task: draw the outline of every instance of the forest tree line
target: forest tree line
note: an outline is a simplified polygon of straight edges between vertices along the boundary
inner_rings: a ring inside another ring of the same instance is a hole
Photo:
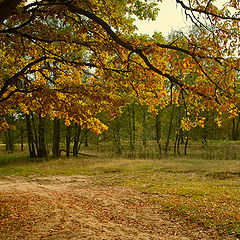
[[[122,107],[121,114],[110,121],[106,113],[100,113],[98,117],[100,118],[102,122],[108,126],[108,130],[99,135],[88,129],[81,126],[74,122],[67,126],[62,118],[56,118],[52,119],[48,116],[43,117],[39,114],[31,112],[24,114],[20,112],[7,116],[8,121],[16,127],[13,129],[9,129],[0,135],[1,142],[5,145],[6,152],[14,152],[15,145],[19,145],[21,151],[28,150],[31,158],[41,158],[49,156],[58,157],[61,155],[66,157],[73,156],[77,156],[81,151],[81,147],[91,144],[107,143],[112,146],[112,151],[117,155],[121,155],[125,148],[127,147],[131,157],[134,157],[140,145],[144,154],[148,145],[154,145],[157,155],[176,154],[187,154],[188,143],[195,143],[199,144],[203,147],[207,146],[209,140],[230,140],[235,141],[239,140],[239,126],[240,118],[230,118],[226,116],[222,118],[222,127],[217,126],[215,119],[217,113],[213,111],[202,113],[205,120],[204,124],[191,129],[189,131],[181,129],[181,119],[185,113],[182,106],[172,105],[164,109],[159,109],[158,114],[154,114],[148,111],[148,108],[134,102]]]

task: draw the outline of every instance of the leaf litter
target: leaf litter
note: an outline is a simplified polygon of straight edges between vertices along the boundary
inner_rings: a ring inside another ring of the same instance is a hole
[[[99,185],[86,176],[61,176],[39,177],[34,176],[27,178],[10,176],[0,180],[0,239],[10,240],[15,239],[55,239],[79,239],[102,240],[181,240],[202,239],[206,240],[211,239],[237,239],[230,236],[219,236],[217,231],[196,227],[179,219],[174,218],[163,209],[159,204],[149,203],[149,195],[132,189],[118,186]]]

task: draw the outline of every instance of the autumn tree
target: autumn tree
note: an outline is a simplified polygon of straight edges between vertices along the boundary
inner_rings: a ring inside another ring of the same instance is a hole
[[[118,107],[123,105],[127,102],[130,95],[141,104],[148,106],[149,110],[156,113],[158,109],[174,104],[178,105],[183,103],[186,107],[184,116],[181,121],[181,128],[186,130],[203,124],[204,118],[200,117],[200,112],[216,109],[218,113],[227,112],[233,117],[238,115],[239,92],[235,90],[239,83],[235,73],[239,70],[239,1],[231,0],[222,5],[216,5],[214,1],[204,0],[200,1],[194,0],[186,1],[176,0],[177,5],[183,8],[187,17],[191,19],[198,30],[172,39],[165,39],[157,32],[152,37],[135,34],[136,27],[134,23],[135,19],[155,19],[158,13],[157,6],[158,1],[128,0],[116,1],[88,0],[84,1],[48,0],[33,2],[27,5],[22,2],[5,0],[0,7],[0,12],[7,8],[0,20],[0,54],[2,62],[0,80],[0,91],[1,129],[5,130],[11,127],[4,116],[10,113],[15,106],[19,106],[25,114],[32,110],[43,117],[48,114],[53,118],[64,118],[67,126],[72,120],[80,125],[99,132],[108,128],[95,117],[100,111],[107,111],[113,117],[118,114]],[[221,121],[216,117],[216,124]]]

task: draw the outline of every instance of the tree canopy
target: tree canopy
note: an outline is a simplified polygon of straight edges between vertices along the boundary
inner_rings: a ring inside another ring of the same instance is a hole
[[[109,1],[101,0],[48,0],[34,1],[27,5],[24,1],[0,1],[0,45],[0,54],[2,61],[0,75],[0,95],[1,129],[5,130],[10,127],[3,116],[19,109],[26,113],[33,111],[44,116],[48,114],[52,117],[64,118],[67,125],[73,120],[81,125],[99,132],[107,128],[97,119],[97,112],[106,111],[113,117],[118,114],[120,107],[134,98],[140,103],[148,106],[150,111],[157,112],[158,108],[165,107],[174,104],[181,104],[185,106],[185,116],[182,121],[182,128],[186,129],[203,124],[204,119],[200,116],[200,112],[215,108],[220,114],[225,111],[234,116],[239,112],[239,20],[239,1],[233,0],[227,1],[221,5],[215,0],[192,0],[186,1],[176,0],[176,4],[184,9],[187,18],[191,19],[194,27],[187,33],[174,33],[165,40],[159,32],[150,37],[144,34],[136,35],[135,19],[155,19],[158,13],[158,1],[130,0]],[[220,123],[218,117],[215,122]]]

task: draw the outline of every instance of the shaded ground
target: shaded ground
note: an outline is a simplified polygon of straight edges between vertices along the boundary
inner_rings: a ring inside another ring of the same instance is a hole
[[[214,231],[200,229],[188,225],[180,220],[172,219],[168,214],[163,212],[160,206],[150,205],[145,194],[129,189],[121,187],[101,186],[94,184],[88,177],[82,176],[74,176],[68,177],[61,176],[57,177],[33,177],[28,179],[13,177],[8,177],[0,181],[0,239],[59,239],[66,240],[64,239],[123,240],[131,240],[135,239],[148,240],[166,239],[170,240],[177,239],[181,240],[194,239],[235,239],[225,236],[220,238]]]

